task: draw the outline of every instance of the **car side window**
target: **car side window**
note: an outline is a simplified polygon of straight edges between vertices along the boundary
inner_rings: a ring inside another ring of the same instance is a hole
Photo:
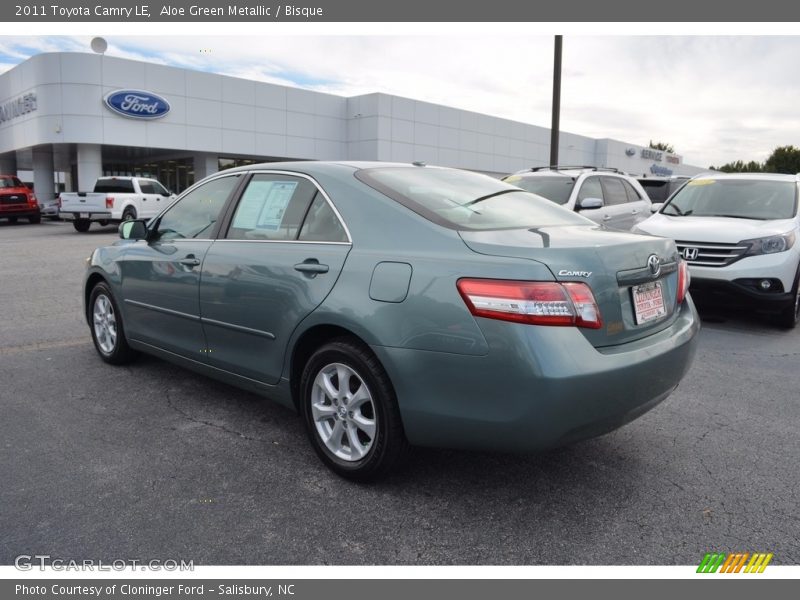
[[[621,180],[622,183],[626,191],[628,199],[628,202],[637,202],[643,199],[634,187],[627,181]]]
[[[170,192],[161,184],[155,180],[151,180],[147,182],[153,189],[153,193],[158,194],[162,196],[170,196]]]
[[[623,204],[628,202],[628,197],[622,180],[614,177],[602,177],[602,183],[605,194],[605,205],[614,205]]]
[[[203,238],[209,236],[215,224],[219,218],[225,203],[239,181],[239,175],[231,175],[212,180],[195,188],[176,201],[161,218],[158,224],[157,235],[161,240],[192,238]]]
[[[305,241],[338,242],[348,242],[347,235],[341,223],[333,210],[321,193],[317,193],[305,219],[299,235],[298,240]]]
[[[605,201],[603,191],[599,177],[589,177],[584,182],[579,191],[577,199],[579,201],[588,198],[597,198]]]
[[[142,193],[147,194],[155,194],[154,188],[151,182],[143,181],[143,180],[139,182],[139,186]]]
[[[296,240],[307,212],[317,191],[316,187],[309,181],[303,178],[277,174],[254,174],[242,195],[235,212],[226,238],[240,240],[270,240],[277,241]]]

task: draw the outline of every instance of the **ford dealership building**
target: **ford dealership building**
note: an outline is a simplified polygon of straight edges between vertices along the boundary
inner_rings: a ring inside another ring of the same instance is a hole
[[[100,175],[139,175],[157,177],[167,188],[179,192],[208,174],[237,164],[288,159],[417,161],[502,175],[532,166],[549,164],[550,129],[383,93],[345,97],[214,74],[87,53],[50,53],[37,55],[0,75],[0,174],[19,174],[33,183],[39,199],[51,199],[59,190],[88,191]],[[684,165],[680,156],[610,139],[596,139],[564,132],[560,136],[560,164],[611,166],[636,175],[693,175],[706,169]]]

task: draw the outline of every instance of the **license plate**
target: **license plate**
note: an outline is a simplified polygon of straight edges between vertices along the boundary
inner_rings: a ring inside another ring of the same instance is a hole
[[[667,314],[666,307],[664,303],[662,288],[662,282],[657,281],[632,287],[633,301],[637,325],[647,323],[658,319]]]
[[[88,219],[89,217],[89,213],[80,213],[79,216],[79,218],[84,219]]]

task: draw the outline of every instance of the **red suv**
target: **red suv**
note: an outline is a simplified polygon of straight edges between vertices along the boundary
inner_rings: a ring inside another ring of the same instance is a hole
[[[30,223],[40,223],[41,219],[41,215],[35,194],[16,177],[7,175],[0,175],[0,219],[6,218],[12,223],[16,222],[19,217],[27,218]]]

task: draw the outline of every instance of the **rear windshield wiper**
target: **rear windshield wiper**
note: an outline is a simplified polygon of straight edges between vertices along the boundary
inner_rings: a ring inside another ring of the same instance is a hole
[[[503,190],[482,196],[461,205],[463,207],[468,207],[478,203],[503,194],[520,192],[524,192],[524,190],[518,189],[510,189],[506,190]]]

